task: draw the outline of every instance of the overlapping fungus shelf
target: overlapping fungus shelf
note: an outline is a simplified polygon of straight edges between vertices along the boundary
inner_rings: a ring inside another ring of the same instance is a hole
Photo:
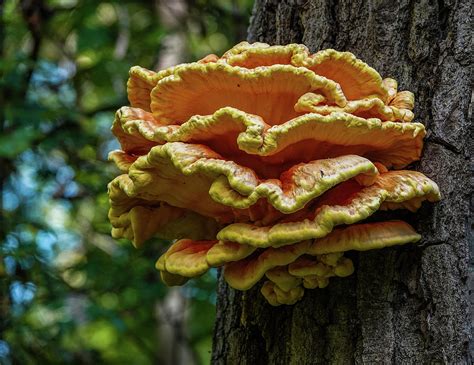
[[[402,169],[420,158],[426,132],[423,124],[413,122],[414,96],[410,91],[397,91],[397,82],[390,78],[383,79],[375,70],[349,53],[328,49],[311,55],[304,45],[270,46],[266,44],[242,42],[220,57],[211,54],[198,62],[179,65],[156,72],[137,66],[131,68],[128,89],[130,105],[118,110],[111,129],[121,145],[121,150],[111,152],[110,156],[122,173],[109,184],[110,210],[113,237],[130,239],[138,248],[153,237],[175,240],[155,264],[166,285],[180,285],[214,267],[223,267],[225,281],[236,290],[248,290],[265,277],[261,292],[271,305],[294,304],[304,296],[304,290],[327,287],[330,277],[350,275],[355,270],[351,260],[343,256],[344,251],[356,250],[361,251],[415,242],[421,238],[409,224],[398,220],[367,223],[366,219],[381,210],[405,209],[416,211],[424,201],[435,202],[441,198],[437,185],[421,173]]]

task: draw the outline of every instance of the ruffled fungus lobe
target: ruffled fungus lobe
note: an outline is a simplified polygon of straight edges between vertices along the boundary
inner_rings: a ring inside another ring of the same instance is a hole
[[[131,106],[118,109],[112,129],[122,149],[111,152],[110,156],[122,173],[109,184],[110,212],[113,238],[129,238],[138,248],[153,237],[175,240],[155,264],[166,285],[181,285],[215,267],[223,267],[224,278],[232,288],[247,291],[265,277],[261,293],[271,305],[294,304],[303,297],[305,289],[325,288],[333,277],[344,277],[353,274],[354,264],[343,253],[351,250],[362,251],[415,242],[421,237],[409,224],[398,220],[382,221],[372,218],[370,223],[364,220],[382,210],[406,209],[415,212],[424,201],[435,202],[441,198],[437,185],[421,173],[402,169],[420,158],[426,132],[423,124],[413,122],[414,95],[408,91],[398,91],[397,80],[381,77],[376,71],[350,53],[326,49],[311,55],[304,45],[270,46],[266,44],[241,42],[221,57],[210,55],[195,63],[183,64],[156,72],[138,66],[132,67],[127,87]]]

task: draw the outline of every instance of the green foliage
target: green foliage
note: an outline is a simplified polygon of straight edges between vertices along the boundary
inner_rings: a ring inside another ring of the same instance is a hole
[[[167,50],[162,44],[173,35],[182,46],[181,61],[195,60],[209,53],[219,54],[244,38],[252,0],[210,0],[178,1],[184,6],[178,21],[172,22],[159,15],[162,7],[176,2],[158,1],[113,1],[71,0],[29,1],[7,0],[0,3],[2,19],[0,26],[0,186],[1,190],[0,261],[0,364],[154,364],[163,362],[158,327],[165,318],[156,311],[170,294],[161,283],[153,264],[168,243],[157,240],[150,242],[141,250],[134,249],[129,242],[117,242],[109,236],[107,184],[118,172],[107,160],[107,153],[118,146],[109,130],[115,110],[127,103],[125,87],[129,68],[136,64],[153,69]],[[209,363],[215,299],[215,272],[189,283],[179,292],[186,303],[185,341],[197,362]]]

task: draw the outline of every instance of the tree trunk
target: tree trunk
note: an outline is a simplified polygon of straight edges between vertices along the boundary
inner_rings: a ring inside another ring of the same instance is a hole
[[[326,289],[307,290],[303,299],[293,306],[272,307],[265,302],[257,287],[245,293],[230,289],[220,276],[218,291],[217,314],[212,359],[215,364],[435,364],[471,364],[469,298],[469,244],[471,239],[469,164],[473,151],[470,106],[472,43],[472,7],[469,0],[463,1],[356,0],[352,1],[309,0],[256,0],[248,40],[276,44],[303,43],[313,52],[327,48],[350,51],[380,72],[383,77],[392,77],[399,81],[399,90],[410,90],[416,94],[415,120],[424,123],[428,130],[422,161],[412,166],[438,183],[443,197],[440,203],[423,206],[421,210],[408,218],[424,239],[418,244],[350,254],[357,269],[351,277],[333,279]]]

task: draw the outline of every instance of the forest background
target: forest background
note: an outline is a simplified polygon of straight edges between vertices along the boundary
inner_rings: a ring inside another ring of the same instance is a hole
[[[220,55],[234,44],[245,39],[252,6],[252,0],[101,1],[83,0],[0,0],[0,243],[0,364],[149,364],[170,362],[178,352],[192,364],[209,364],[215,311],[216,272],[211,272],[179,289],[168,289],[160,281],[154,263],[166,246],[157,239],[141,250],[135,250],[129,242],[112,240],[108,220],[107,184],[117,173],[115,167],[107,161],[107,153],[119,147],[110,130],[115,110],[127,104],[126,89],[129,68],[134,65],[158,69],[182,62],[193,61],[211,53]]]

